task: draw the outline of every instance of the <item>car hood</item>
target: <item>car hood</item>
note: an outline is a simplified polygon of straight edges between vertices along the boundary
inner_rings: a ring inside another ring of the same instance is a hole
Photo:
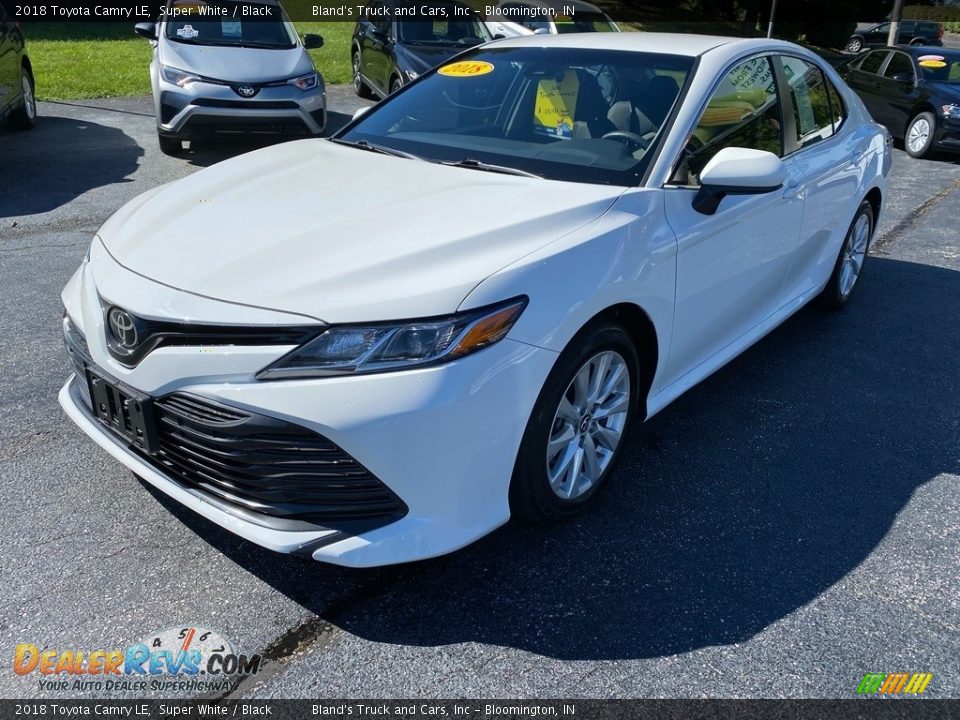
[[[160,62],[165,65],[192,72],[205,77],[230,82],[258,83],[282,79],[308,73],[313,70],[313,63],[300,45],[290,49],[266,49],[206,46],[180,43],[164,39],[161,46]]]
[[[98,234],[111,256],[129,270],[173,288],[219,300],[298,314],[330,323],[422,317],[452,312],[478,283],[505,266],[603,215],[623,190],[617,187],[560,182],[483,172],[382,155],[321,140],[307,140],[273,146],[225,161],[140,196],[110,218]]]

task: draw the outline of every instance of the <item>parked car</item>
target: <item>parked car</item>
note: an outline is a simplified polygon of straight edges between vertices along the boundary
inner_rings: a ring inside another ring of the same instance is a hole
[[[893,136],[904,141],[905,150],[913,157],[924,157],[936,150],[960,151],[960,50],[932,47],[901,46],[896,48],[871,50],[839,69],[848,84],[861,98],[873,117],[888,128]]]
[[[0,122],[7,121],[15,129],[29,129],[35,126],[37,113],[34,78],[31,63],[27,53],[25,39],[18,22],[14,19],[0,2]]]
[[[460,52],[491,39],[491,35],[477,14],[468,6],[450,2],[431,2],[429,7],[459,19],[436,19],[397,20],[406,10],[426,7],[421,3],[408,0],[377,0],[366,6],[368,13],[362,16],[356,24],[351,43],[351,56],[354,89],[357,95],[364,98],[383,97],[396,91],[433,67],[444,62]]]
[[[326,122],[325,85],[306,50],[324,44],[321,35],[305,35],[301,40],[277,0],[207,0],[198,4],[195,0],[175,0],[169,4],[159,23],[139,23],[134,30],[151,41],[154,47],[150,71],[160,150],[168,155],[182,151],[182,141],[220,137],[253,136],[311,136],[321,134]],[[212,8],[223,8],[223,15],[211,12]]]
[[[649,32],[504,39],[469,50],[358,116],[332,138],[274,145],[217,164],[131,200],[100,228],[82,265],[64,288],[64,333],[75,371],[60,393],[60,402],[76,425],[138,476],[199,514],[263,547],[349,566],[371,566],[436,556],[463,547],[514,517],[548,522],[583,512],[611,478],[635,422],[651,417],[815,299],[841,308],[860,285],[871,238],[882,211],[891,159],[890,139],[831,67],[811,51],[785,42]],[[631,128],[638,108],[661,119],[643,135]],[[661,93],[662,118],[645,104]]]
[[[559,34],[575,32],[616,32],[620,29],[600,8],[583,0],[500,0],[499,4],[486,16],[487,27],[495,36],[512,37],[533,34]]]
[[[905,20],[901,22],[897,44],[932,46],[942,46],[942,39],[944,32],[944,27],[942,23],[929,21],[917,21]],[[851,36],[846,46],[847,52],[858,53],[867,47],[886,46],[888,42],[890,26],[890,22],[885,22],[860,28]]]

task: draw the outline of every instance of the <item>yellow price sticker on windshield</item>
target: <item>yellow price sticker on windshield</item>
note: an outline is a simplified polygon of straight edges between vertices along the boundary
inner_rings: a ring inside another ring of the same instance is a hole
[[[936,69],[943,68],[947,66],[946,62],[939,60],[924,60],[919,62],[922,67]]]
[[[474,77],[487,74],[493,71],[494,67],[491,63],[483,61],[461,61],[441,67],[438,71],[441,75],[452,77]]]

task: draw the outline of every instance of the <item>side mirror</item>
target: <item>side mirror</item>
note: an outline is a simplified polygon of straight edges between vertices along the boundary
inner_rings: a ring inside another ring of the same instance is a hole
[[[356,120],[361,117],[370,110],[370,106],[365,106],[357,109],[352,116],[352,120]]]
[[[786,168],[778,157],[770,152],[745,148],[729,147],[721,150],[709,161],[700,174],[701,186],[693,201],[693,208],[702,214],[711,215],[715,213],[722,199],[728,195],[744,195],[769,193],[781,188],[787,176]]]
[[[493,35],[492,39],[494,40],[505,39],[506,37],[503,33],[498,33]]]
[[[891,79],[896,82],[904,84],[913,85],[915,81],[914,73],[905,72],[895,73],[895,74],[891,76]]]
[[[306,49],[315,49],[323,47],[324,43],[323,37],[317,34],[308,34],[303,35],[303,44]]]
[[[148,22],[143,22],[141,23],[137,23],[134,27],[134,32],[140,36],[154,41],[157,37],[157,28],[156,23]]]

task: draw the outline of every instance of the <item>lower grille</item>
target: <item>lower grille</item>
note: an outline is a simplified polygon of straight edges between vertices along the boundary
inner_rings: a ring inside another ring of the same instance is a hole
[[[244,510],[288,520],[299,520],[334,528],[346,524],[362,522],[367,530],[391,522],[407,514],[403,501],[352,457],[328,439],[303,427],[278,419],[238,410],[191,395],[179,393],[155,401],[156,420],[159,436],[159,453],[148,458],[185,485],[197,488]]]
[[[254,100],[238,101],[200,98],[192,101],[193,105],[205,107],[224,108],[250,110],[277,109],[296,109],[299,107],[296,102],[290,101],[260,101]]]

